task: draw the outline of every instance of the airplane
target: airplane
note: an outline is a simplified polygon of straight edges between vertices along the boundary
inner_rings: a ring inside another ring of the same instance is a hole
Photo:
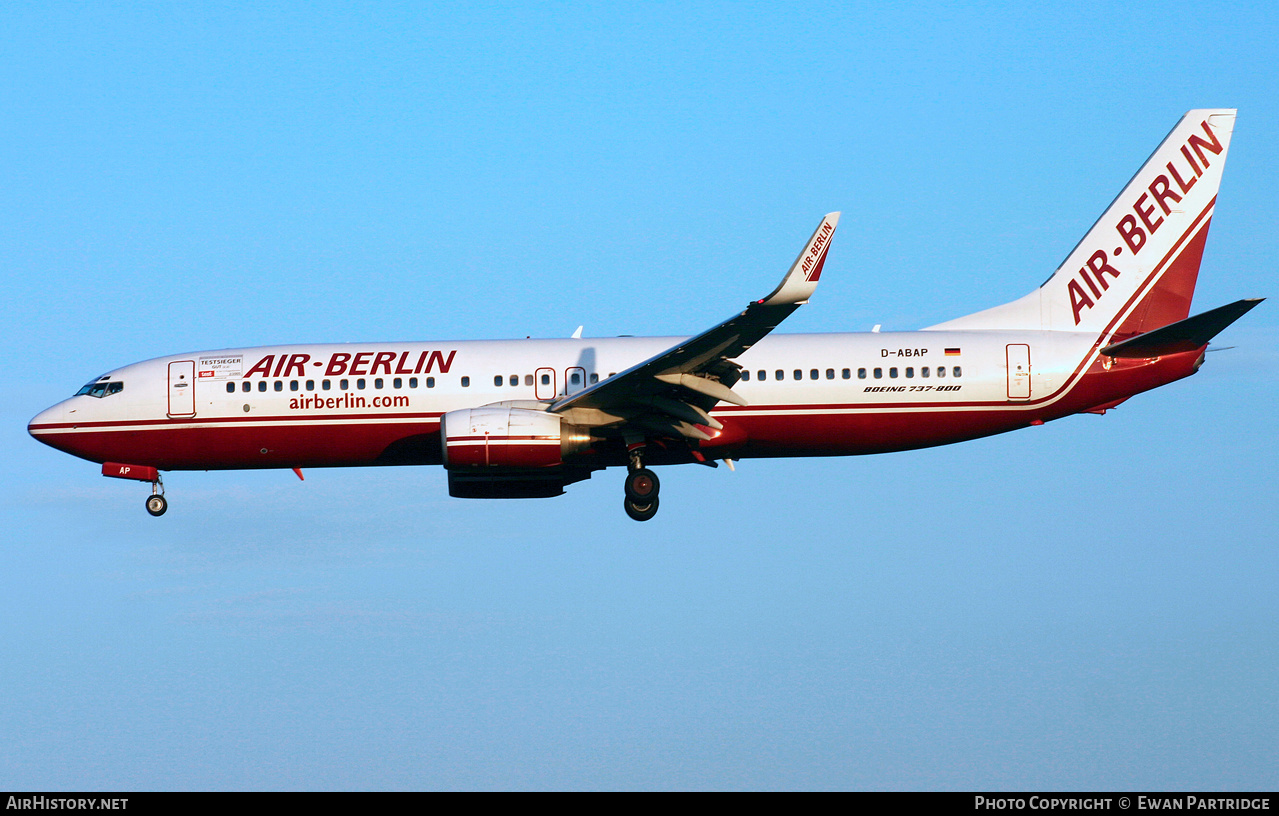
[[[1235,109],[1202,109],[1184,116],[1046,282],[1020,299],[916,331],[781,335],[772,331],[813,295],[821,277],[840,213],[826,215],[774,291],[697,336],[544,339],[277,346],[225,349],[159,357],[110,371],[30,420],[29,433],[42,443],[102,465],[102,475],[151,483],[145,509],[155,517],[168,509],[160,471],[290,468],[302,479],[302,468],[393,465],[444,465],[451,497],[547,498],[607,467],[625,467],[624,510],[637,522],[652,519],[660,506],[657,466],[692,463],[713,466],[750,458],[861,455],[943,445],[1024,428],[1078,413],[1103,414],[1132,396],[1189,376],[1201,367],[1210,340],[1262,300],[1245,299],[1190,317],[1190,306],[1236,116]]]

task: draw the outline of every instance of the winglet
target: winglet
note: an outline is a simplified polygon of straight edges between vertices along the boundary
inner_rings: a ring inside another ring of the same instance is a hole
[[[764,306],[796,305],[806,303],[814,291],[820,278],[832,236],[840,216],[840,212],[833,212],[825,216],[779,286],[768,296],[757,302]]]

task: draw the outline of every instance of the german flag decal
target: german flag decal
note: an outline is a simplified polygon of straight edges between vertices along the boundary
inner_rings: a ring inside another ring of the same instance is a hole
[[[945,356],[949,357],[956,356],[960,356],[961,352],[961,348],[956,347],[952,348],[945,348]]]

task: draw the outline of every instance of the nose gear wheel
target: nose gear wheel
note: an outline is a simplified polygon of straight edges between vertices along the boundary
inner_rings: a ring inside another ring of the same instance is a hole
[[[145,506],[148,513],[154,517],[158,517],[164,514],[167,509],[167,501],[164,496],[163,484],[157,472],[156,481],[152,482],[152,494],[148,496],[145,502]]]

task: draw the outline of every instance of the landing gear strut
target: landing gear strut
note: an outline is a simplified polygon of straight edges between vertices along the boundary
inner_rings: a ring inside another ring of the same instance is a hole
[[[624,483],[625,496],[624,509],[629,517],[637,521],[646,521],[652,518],[658,510],[660,482],[656,474],[642,465],[642,447],[637,447],[631,451],[627,474]]]
[[[148,496],[145,502],[146,509],[149,514],[156,517],[163,515],[167,509],[167,501],[164,496],[163,485],[157,473],[156,479],[152,484],[152,494]]]

